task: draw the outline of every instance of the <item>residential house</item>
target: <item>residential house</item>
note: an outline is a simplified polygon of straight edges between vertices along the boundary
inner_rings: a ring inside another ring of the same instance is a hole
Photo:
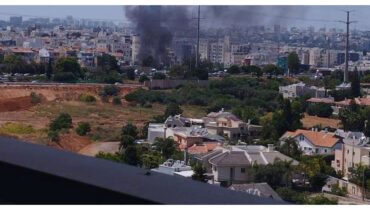
[[[214,134],[210,133],[207,128],[203,128],[199,126],[194,126],[190,127],[180,127],[168,128],[166,135],[169,137],[173,137],[174,141],[178,143],[180,150],[182,151],[191,147],[194,147],[194,145],[203,145],[212,143],[217,145],[222,145],[225,139],[221,136]],[[215,146],[211,146],[210,148],[214,149]]]
[[[335,150],[335,158],[332,162],[331,165],[337,172],[341,171],[346,179],[350,174],[349,168],[354,167],[358,164],[361,164],[370,166],[370,148],[369,139],[359,132],[348,132],[343,139],[343,143],[340,148]]]
[[[6,53],[6,55],[12,54],[22,56],[25,62],[29,63],[34,60],[35,60],[36,54],[32,49],[28,48],[21,48],[15,47],[13,48],[9,48]]]
[[[280,92],[283,96],[283,98],[289,99],[293,99],[297,97],[308,95],[312,97],[320,98],[324,98],[326,96],[326,92],[325,88],[320,88],[313,86],[308,86],[301,82],[300,83],[284,86],[280,86],[279,89],[279,94]]]
[[[332,192],[333,186],[334,185],[338,185],[339,188],[343,188],[346,189],[347,195],[351,197],[353,197],[362,198],[363,194],[363,190],[362,187],[348,181],[349,180],[344,179],[340,179],[335,177],[329,176],[326,181],[326,183],[322,188],[322,192]],[[365,193],[367,199],[369,199],[370,197],[370,193]],[[360,203],[356,202],[352,204],[354,204],[356,205]]]
[[[187,165],[186,165],[184,161],[169,159],[167,161],[160,165],[159,166],[158,168],[152,169],[152,171],[169,175],[172,175],[186,177],[191,177],[194,173],[191,167]]]
[[[274,150],[273,145],[269,145],[268,148],[263,146],[251,145],[249,146],[221,146],[206,154],[200,155],[195,155],[194,159],[199,162],[206,168],[208,176],[213,177],[213,181],[219,183],[226,185],[233,183],[246,183],[252,180],[252,170],[251,169],[254,164],[265,165],[270,163],[271,164],[277,159],[289,161],[293,161],[292,164],[297,166],[298,162],[287,156],[279,152]]]
[[[173,130],[167,128],[185,127],[189,127],[194,124],[195,125],[203,125],[202,120],[182,117],[181,115],[176,115],[174,116],[169,116],[164,123],[150,123],[148,129],[148,137],[147,139],[149,143],[154,143],[156,137],[160,137],[161,138],[166,137],[166,138],[170,137],[174,137]]]
[[[298,146],[302,152],[306,155],[323,154],[323,155],[328,154],[334,154],[334,150],[340,148],[342,143],[341,139],[336,136],[335,133],[329,132],[325,130],[319,132],[317,129],[307,130],[299,129],[293,132],[288,131],[280,138],[281,144],[284,144],[284,139],[291,138],[295,139]]]
[[[202,118],[205,124],[205,128],[207,128],[209,132],[215,134],[228,137],[231,140],[239,140],[239,139],[247,134],[247,124],[229,112],[225,112],[222,108],[222,110],[218,112],[213,112],[209,113],[206,117]]]

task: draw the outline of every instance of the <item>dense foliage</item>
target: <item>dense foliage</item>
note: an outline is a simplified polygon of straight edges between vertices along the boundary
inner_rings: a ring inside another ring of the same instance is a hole
[[[89,123],[87,122],[81,122],[78,125],[77,129],[76,127],[76,133],[81,136],[85,136],[87,133],[91,131],[91,127]]]
[[[56,119],[51,122],[50,126],[50,130],[57,131],[64,129],[68,129],[72,127],[72,119],[70,115],[66,113],[61,113]]]

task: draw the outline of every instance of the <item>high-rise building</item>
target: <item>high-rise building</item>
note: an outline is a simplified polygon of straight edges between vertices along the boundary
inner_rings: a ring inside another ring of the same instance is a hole
[[[10,18],[10,25],[15,26],[21,26],[22,24],[22,16],[13,16],[11,17]]]

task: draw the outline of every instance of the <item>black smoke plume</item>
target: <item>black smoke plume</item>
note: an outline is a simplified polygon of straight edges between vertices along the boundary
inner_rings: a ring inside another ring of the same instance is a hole
[[[151,56],[156,63],[168,63],[168,53],[167,49],[171,46],[173,38],[176,34],[192,33],[196,38],[196,28],[197,6],[125,6],[125,14],[128,20],[135,26],[136,32],[140,35],[141,47],[139,53],[139,61]],[[267,24],[282,24],[294,21],[293,16],[303,17],[307,8],[303,6],[214,6],[201,6],[202,28],[224,28],[232,26],[245,26]]]

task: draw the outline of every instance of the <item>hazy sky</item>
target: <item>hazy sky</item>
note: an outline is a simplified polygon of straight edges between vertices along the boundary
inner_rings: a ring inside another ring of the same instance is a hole
[[[370,30],[370,6],[293,6],[301,9],[304,7],[306,12],[301,15],[293,14],[284,14],[283,20],[289,26],[305,27],[311,25],[318,27],[326,26],[327,28],[331,27],[344,28],[344,24],[334,21],[341,20],[345,20],[346,16],[342,10],[355,10],[351,15],[351,20],[359,21],[351,25],[351,28],[366,30]],[[15,14],[24,15],[46,17],[65,17],[68,15],[78,18],[105,19],[119,20],[126,21],[124,13],[124,6],[0,6],[0,20],[8,19],[9,15]],[[273,6],[261,6],[264,7],[271,7],[273,11]],[[301,18],[294,21],[294,17]],[[332,21],[330,22],[320,21],[322,20]],[[265,15],[273,14],[274,15],[272,11],[271,13]]]

